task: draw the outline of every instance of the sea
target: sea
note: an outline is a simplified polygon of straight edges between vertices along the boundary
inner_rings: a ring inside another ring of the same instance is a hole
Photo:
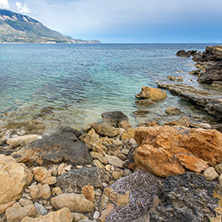
[[[0,120],[15,121],[27,121],[31,120],[42,121],[49,127],[64,126],[68,125],[77,129],[81,129],[88,123],[97,121],[101,121],[101,114],[104,112],[114,111],[118,110],[126,114],[129,118],[130,123],[134,126],[147,121],[155,120],[160,122],[169,121],[169,116],[165,113],[166,107],[173,106],[179,108],[182,112],[182,116],[207,118],[208,114],[194,105],[167,91],[168,98],[147,107],[140,107],[135,104],[136,99],[134,95],[138,94],[143,86],[157,87],[156,81],[166,81],[168,76],[181,76],[183,80],[182,84],[188,84],[200,89],[211,90],[207,85],[200,84],[196,81],[197,77],[189,74],[189,72],[195,69],[194,63],[191,58],[176,57],[176,52],[181,49],[190,50],[204,51],[205,47],[213,44],[207,44],[0,44]],[[143,115],[138,116],[133,113],[138,110],[143,110],[150,111]]]

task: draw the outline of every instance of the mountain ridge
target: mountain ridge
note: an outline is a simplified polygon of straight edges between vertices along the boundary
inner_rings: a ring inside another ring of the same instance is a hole
[[[97,40],[87,40],[75,39],[71,37],[64,35],[61,33],[50,29],[38,21],[26,15],[21,14],[8,10],[4,9],[0,9],[0,43],[102,43]]]

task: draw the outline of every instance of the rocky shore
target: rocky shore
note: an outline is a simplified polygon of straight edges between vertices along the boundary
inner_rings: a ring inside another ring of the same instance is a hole
[[[220,221],[222,214],[222,134],[217,130],[198,128],[189,128],[189,121],[185,120],[186,126],[182,126],[184,120],[161,126],[154,122],[147,122],[137,128],[132,128],[127,116],[119,111],[102,113],[102,122],[87,124],[82,132],[69,127],[62,127],[52,134],[47,136],[34,134],[30,135],[24,128],[25,135],[20,136],[13,131],[7,131],[2,125],[1,134],[4,139],[0,149],[0,187],[0,221],[7,221],[11,222],[20,221],[24,222],[39,221],[78,221],[82,222],[97,221],[178,221]],[[166,93],[158,89],[144,88],[137,98],[157,101],[166,98]],[[175,112],[175,108],[167,111]]]
[[[102,113],[100,122],[89,123],[80,131],[67,126],[56,128],[46,134],[44,125],[34,121],[16,123],[0,121],[0,222],[38,222],[42,221],[71,222],[98,222],[130,222],[181,222],[185,221],[198,222],[222,222],[222,135],[221,131],[222,103],[221,97],[209,91],[196,89],[183,83],[181,77],[173,78],[169,77],[167,82],[158,83],[158,86],[178,95],[204,109],[216,118],[215,123],[200,121],[196,123],[192,121],[177,107],[167,106],[165,112],[173,120],[163,123],[156,121],[148,121],[132,127],[127,116],[120,111]],[[167,93],[159,88],[143,87],[140,93],[136,95],[136,105],[146,107],[167,99]],[[215,49],[208,49],[202,54],[195,51],[178,53],[179,56],[198,58],[217,58],[216,64],[220,56],[219,50],[216,46]],[[139,110],[134,115],[143,115],[146,110]],[[177,81],[182,82],[174,84],[168,81]]]

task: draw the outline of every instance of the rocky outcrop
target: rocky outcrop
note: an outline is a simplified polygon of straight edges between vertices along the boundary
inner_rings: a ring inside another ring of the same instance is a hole
[[[194,129],[178,127],[162,126],[158,127],[138,127],[135,133],[135,138],[139,147],[135,151],[134,158],[137,166],[150,172],[158,176],[163,177],[184,173],[187,169],[199,173],[206,169],[208,165],[214,166],[222,161],[222,134],[216,130]]]
[[[141,99],[149,99],[153,101],[156,101],[161,100],[166,98],[167,96],[166,92],[163,91],[157,88],[146,87],[142,87],[142,91],[138,94],[137,93],[136,98]]]
[[[0,189],[0,204],[6,204],[21,197],[24,188],[28,186],[31,182],[33,178],[33,174],[32,173],[24,164],[18,163],[16,161],[13,157],[10,156],[0,155]]]
[[[76,135],[76,131],[71,128],[67,127],[62,129],[50,136],[47,136],[40,140],[35,141],[29,146],[25,149],[21,149],[21,150],[13,154],[17,157],[18,161],[23,162],[29,165],[47,165],[53,163],[67,162],[76,165],[83,165],[90,164],[92,160],[87,147],[78,139]]]
[[[174,94],[176,94],[184,98],[185,99],[190,101],[196,104],[200,107],[204,109],[209,113],[215,116],[219,119],[222,119],[222,102],[221,97],[214,95],[211,93],[206,91],[200,90],[195,89],[194,87],[183,84],[172,84],[161,82],[159,82],[158,85],[161,88],[167,89]]]
[[[189,221],[196,222],[211,221],[210,218],[213,218],[217,215],[214,209],[218,207],[218,201],[213,195],[214,190],[217,188],[221,190],[217,184],[211,182],[207,182],[202,176],[194,173],[188,173],[175,176],[169,176],[166,180],[161,182],[159,186],[159,190],[158,195],[160,202],[156,207],[150,214],[150,221],[155,222],[174,222]]]
[[[222,45],[217,45],[219,46],[212,46],[206,47],[205,51],[203,53],[195,55],[192,59],[196,62],[198,62],[196,65],[197,67],[198,65],[200,74],[199,75],[198,82],[203,83],[210,84],[213,86],[220,86],[222,81]],[[217,85],[216,83],[217,81]]]
[[[195,50],[191,50],[187,51],[183,50],[179,50],[176,54],[176,56],[184,57],[188,57],[193,56],[198,52]]]

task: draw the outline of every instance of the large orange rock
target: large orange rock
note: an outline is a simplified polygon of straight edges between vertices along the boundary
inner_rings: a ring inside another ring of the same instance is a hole
[[[142,87],[141,91],[138,95],[137,93],[136,98],[143,99],[149,99],[153,101],[156,101],[161,100],[166,98],[167,96],[166,92],[160,89],[156,88],[146,87]]]
[[[141,127],[136,129],[135,134],[135,139],[139,147],[136,150],[134,156],[135,161],[138,167],[142,168],[162,177],[166,177],[170,175],[175,175],[180,173],[184,173],[187,169],[198,173],[206,169],[208,165],[214,166],[222,161],[222,135],[219,131],[215,130],[197,129],[193,129],[182,127],[160,126],[155,127]]]

